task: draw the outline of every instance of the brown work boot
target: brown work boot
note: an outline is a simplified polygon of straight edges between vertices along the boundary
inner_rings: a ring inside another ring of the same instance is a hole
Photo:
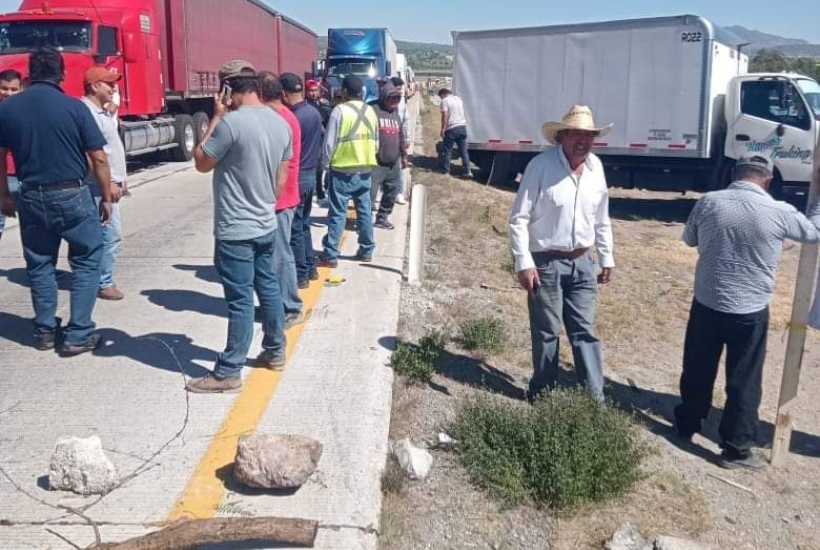
[[[98,298],[106,300],[116,301],[124,299],[124,295],[114,284],[112,286],[100,289],[98,293]]]
[[[190,380],[186,385],[186,390],[193,393],[236,393],[240,391],[243,383],[241,377],[234,377],[218,378],[212,372],[203,377]]]
[[[276,352],[267,348],[261,352],[256,359],[257,365],[273,370],[278,371],[284,370],[286,359],[284,352]]]

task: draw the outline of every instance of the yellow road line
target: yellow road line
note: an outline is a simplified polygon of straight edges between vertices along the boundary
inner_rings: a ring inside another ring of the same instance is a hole
[[[168,515],[168,522],[184,519],[198,519],[212,517],[220,506],[225,493],[223,478],[231,473],[224,471],[234,461],[239,437],[256,429],[281,379],[282,373],[257,367],[246,380],[244,386],[194,471],[185,488]],[[287,331],[287,358],[290,359],[311,312],[318,302],[325,279],[330,275],[331,269],[319,267],[319,279],[301,292],[305,321]],[[348,235],[345,231],[340,244],[340,249]]]

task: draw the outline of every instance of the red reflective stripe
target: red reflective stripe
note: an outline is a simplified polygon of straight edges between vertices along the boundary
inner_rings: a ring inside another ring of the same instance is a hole
[[[629,146],[631,148],[648,148],[648,144],[646,143],[630,143]]]
[[[518,141],[520,142],[518,143],[531,144],[533,143],[533,140],[525,139],[522,139]]]
[[[670,144],[669,143],[668,148],[673,149],[686,149],[687,145],[685,144]]]
[[[608,142],[594,142],[592,146],[595,147],[606,147],[608,146]]]
[[[489,139],[488,142],[491,143],[500,143],[503,141],[500,139]]]

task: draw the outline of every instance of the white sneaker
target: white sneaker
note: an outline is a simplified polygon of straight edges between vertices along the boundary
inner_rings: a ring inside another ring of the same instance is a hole
[[[398,194],[395,200],[396,205],[397,204],[404,205],[406,204],[406,200],[404,196],[404,194]]]

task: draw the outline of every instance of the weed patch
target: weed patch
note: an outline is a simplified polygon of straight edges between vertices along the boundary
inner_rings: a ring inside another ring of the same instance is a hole
[[[512,506],[527,501],[561,510],[571,510],[584,504],[609,499],[623,494],[638,480],[640,463],[645,453],[630,419],[621,411],[594,401],[585,390],[578,389],[559,389],[545,394],[531,406],[484,397],[463,404],[451,429],[452,436],[460,441],[459,456],[461,462],[476,481],[504,504]]]
[[[466,349],[473,350],[478,350],[494,354],[501,353],[504,349],[507,341],[507,337],[504,325],[501,320],[494,318],[479,318],[466,321],[461,326],[462,343]]]
[[[400,341],[391,357],[391,365],[396,373],[406,378],[409,383],[417,383],[424,384],[429,383],[435,370],[435,362],[444,350],[447,342],[447,336],[441,331],[433,330],[427,332],[420,340],[418,345]]]

